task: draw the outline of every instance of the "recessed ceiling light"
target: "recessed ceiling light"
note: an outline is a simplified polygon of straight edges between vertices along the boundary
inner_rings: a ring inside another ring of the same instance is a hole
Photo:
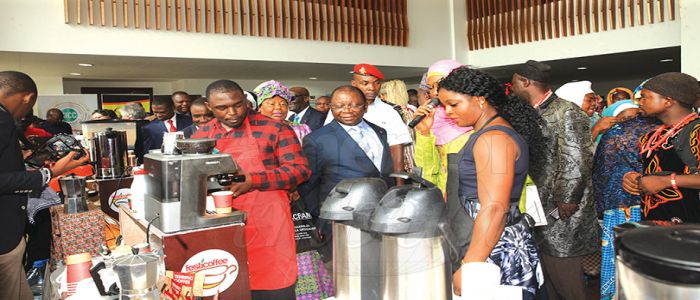
[[[668,62],[672,62],[673,60],[672,58],[669,58],[665,59],[661,59],[660,62],[664,63]]]
[[[576,69],[581,70],[587,70],[588,68],[589,67],[581,66],[583,67],[579,67]]]
[[[316,80],[319,78],[315,77],[310,77],[308,79],[312,80]]]
[[[85,67],[93,67],[94,65],[90,63],[79,63],[78,66]]]
[[[68,73],[68,75],[75,76],[80,76],[81,74],[82,73],[71,72],[73,73]]]

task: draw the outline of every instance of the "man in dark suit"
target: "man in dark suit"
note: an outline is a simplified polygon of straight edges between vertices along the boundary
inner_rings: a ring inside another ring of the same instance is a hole
[[[1,71],[0,76],[0,137],[0,192],[0,249],[0,299],[33,299],[32,293],[27,282],[22,263],[25,247],[25,242],[23,238],[27,216],[26,207],[29,193],[40,193],[46,186],[50,179],[87,162],[88,155],[74,161],[75,152],[71,152],[65,157],[59,160],[50,168],[43,168],[33,171],[27,171],[25,165],[18,138],[20,134],[16,124],[19,119],[30,112],[37,99],[37,88],[35,82],[26,74],[13,71]]]
[[[174,108],[174,104],[171,99],[157,98],[152,101],[151,110],[157,118],[147,125],[143,127],[144,145],[144,153],[148,153],[149,150],[158,149],[161,147],[163,140],[163,133],[181,131],[192,124],[192,119],[188,116],[179,114],[175,114]]]
[[[352,86],[342,86],[334,90],[331,99],[331,112],[335,119],[330,123],[306,136],[303,141],[303,151],[309,162],[309,166],[312,171],[310,179],[298,188],[301,197],[312,215],[319,216],[320,206],[335,185],[347,178],[376,177],[384,179],[390,187],[394,184],[394,180],[390,179],[389,175],[392,171],[392,160],[385,130],[362,119],[367,107],[362,91]],[[328,237],[330,233],[330,226],[325,226],[322,230]]]
[[[190,138],[199,128],[213,119],[214,117],[213,113],[209,109],[207,103],[207,98],[201,97],[192,102],[190,109],[190,112],[192,116],[193,124],[184,129],[183,132],[186,138]]]
[[[289,121],[301,124],[306,124],[312,131],[322,127],[325,120],[325,114],[322,113],[314,109],[309,106],[310,97],[309,92],[305,87],[293,87],[289,89],[293,96],[293,97],[289,104],[289,111],[293,113],[288,118]]]

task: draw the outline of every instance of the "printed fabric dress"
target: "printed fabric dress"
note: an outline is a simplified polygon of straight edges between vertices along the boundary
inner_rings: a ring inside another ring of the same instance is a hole
[[[642,201],[642,220],[651,220],[670,221],[676,223],[700,223],[700,198],[696,189],[682,188],[675,189],[671,187],[652,195],[644,195]],[[683,161],[676,150],[673,142],[669,141],[649,153],[645,152],[641,153],[644,175],[668,175],[673,172],[679,175],[690,174],[688,167]],[[680,141],[700,161],[700,117],[696,116],[685,126],[691,130],[687,141]],[[640,149],[644,152],[648,148],[655,131],[651,131],[640,139]],[[659,135],[664,136],[669,127],[663,127]],[[679,138],[681,135],[673,135],[670,139]]]
[[[497,130],[509,135],[515,140],[520,150],[520,155],[516,161],[514,179],[510,199],[510,210],[508,214],[504,231],[488,258],[486,262],[493,263],[501,268],[501,284],[522,287],[524,299],[532,299],[538,288],[543,283],[540,262],[532,235],[532,230],[524,220],[518,207],[522,189],[527,176],[529,154],[527,144],[520,135],[511,128],[495,125],[473,133],[459,154],[461,157],[459,165],[459,197],[464,203],[464,207],[472,218],[476,219],[480,208],[478,197],[476,172],[473,151],[474,144],[481,134],[493,130]]]
[[[298,275],[295,290],[296,300],[317,300],[329,298],[334,296],[334,289],[332,277],[328,272],[322,260],[321,256],[316,249],[296,254],[297,259]],[[290,126],[294,131],[301,144],[304,137],[311,132],[308,126],[304,124],[295,123],[291,123]]]

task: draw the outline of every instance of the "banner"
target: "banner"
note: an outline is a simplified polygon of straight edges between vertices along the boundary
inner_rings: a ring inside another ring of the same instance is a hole
[[[93,94],[70,94],[66,95],[41,95],[37,98],[35,115],[45,120],[47,111],[52,108],[60,109],[64,115],[64,122],[69,123],[74,130],[80,130],[80,123],[83,121],[89,120],[91,113],[98,108],[97,95]]]

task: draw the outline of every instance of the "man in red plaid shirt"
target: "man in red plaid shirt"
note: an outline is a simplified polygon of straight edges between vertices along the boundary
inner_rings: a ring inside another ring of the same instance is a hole
[[[247,212],[246,231],[246,242],[250,275],[250,285],[253,300],[268,299],[295,299],[295,283],[297,275],[296,250],[288,196],[288,191],[309,178],[310,172],[307,159],[303,156],[300,145],[293,130],[288,126],[280,122],[248,110],[246,98],[240,86],[231,80],[220,80],[210,84],[206,91],[209,107],[216,118],[201,127],[191,138],[217,138],[216,148],[219,152],[231,154],[245,176],[245,181],[231,184],[230,190],[234,193],[233,208]]]

